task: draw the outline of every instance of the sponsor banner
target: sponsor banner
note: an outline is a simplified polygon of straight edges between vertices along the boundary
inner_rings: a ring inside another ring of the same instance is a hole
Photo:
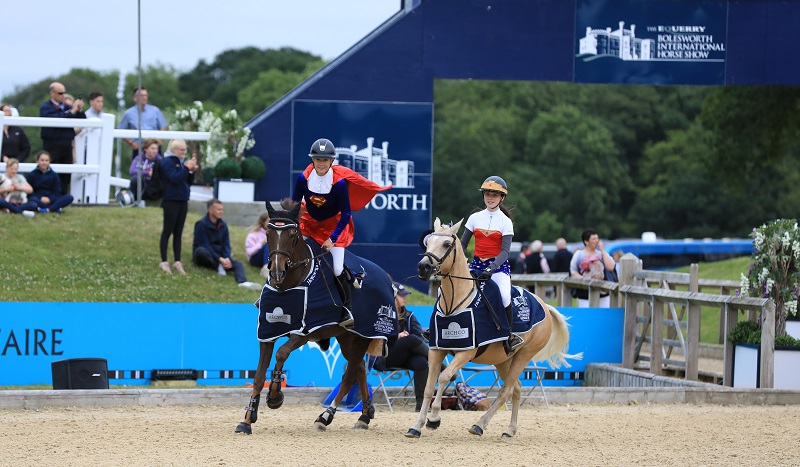
[[[575,39],[575,82],[580,83],[724,85],[727,44],[727,18],[728,6],[726,1],[625,0],[577,0]]]
[[[433,103],[394,103],[296,100],[293,104],[293,115],[291,189],[294,190],[295,180],[310,163],[309,150],[316,139],[327,138],[334,143],[338,158],[335,163],[349,168],[382,186],[392,185],[392,189],[378,193],[364,209],[354,213],[355,231],[355,244],[416,244],[420,233],[430,226],[433,119]]]
[[[258,361],[259,344],[256,334],[258,309],[248,304],[150,303],[0,303],[0,387],[52,383],[51,361],[78,358],[102,358],[107,360],[110,385],[148,385],[152,371],[156,369],[189,369],[198,371],[198,384],[243,386],[252,380]],[[570,318],[570,353],[584,352],[584,361],[570,361],[572,368],[547,373],[548,385],[580,385],[586,362],[621,363],[623,309],[588,309],[566,308],[561,311]],[[334,387],[340,382],[345,360],[336,341],[332,340],[328,351],[322,352],[316,344],[307,344],[294,351],[286,364],[288,386]],[[411,310],[422,324],[429,322],[432,306],[411,306]],[[477,386],[489,386],[494,378],[481,374],[469,384]],[[379,381],[373,371],[368,380],[374,387]],[[523,385],[532,384],[531,375],[524,375]],[[276,341],[276,348],[286,342],[285,337]],[[396,380],[392,384],[404,385],[406,380]]]

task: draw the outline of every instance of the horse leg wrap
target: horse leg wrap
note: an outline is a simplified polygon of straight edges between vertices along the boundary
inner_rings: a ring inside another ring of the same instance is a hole
[[[281,407],[283,403],[284,399],[284,395],[281,390],[281,385],[285,371],[273,370],[271,379],[269,389],[267,393],[267,406],[271,409],[277,409]],[[271,394],[273,385],[275,385],[277,389],[277,396],[272,398]]]
[[[327,426],[331,423],[334,417],[337,408],[329,407],[315,420],[315,423],[321,423]]]
[[[256,423],[258,416],[258,409],[260,401],[260,394],[254,398],[251,398],[249,405],[245,408],[246,412],[245,418],[247,416],[247,412],[250,412],[250,423]]]
[[[371,400],[367,402],[367,414],[371,420],[375,418],[375,408]]]
[[[367,415],[362,414],[359,418],[358,420],[366,425],[369,425],[370,421],[370,417]]]

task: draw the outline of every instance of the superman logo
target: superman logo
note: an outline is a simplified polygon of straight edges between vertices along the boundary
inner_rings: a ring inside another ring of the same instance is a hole
[[[320,207],[324,205],[326,201],[325,197],[313,195],[309,197],[309,201],[315,205],[315,206]]]
[[[482,234],[487,237],[488,237],[495,234],[499,234],[499,232],[495,230],[480,229],[476,229],[476,232],[478,232]]]

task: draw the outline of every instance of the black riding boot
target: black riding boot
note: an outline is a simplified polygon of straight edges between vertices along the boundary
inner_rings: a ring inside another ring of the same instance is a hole
[[[350,281],[349,282],[347,272],[344,272],[337,277],[335,282],[343,300],[342,313],[339,325],[347,329],[352,329],[354,322],[353,316],[351,312],[351,307],[352,289]]]
[[[427,382],[428,374],[429,370],[427,368],[422,370],[417,370],[413,372],[413,382],[416,405],[415,408],[415,412],[419,412],[421,408],[424,401],[424,394],[425,386]]]
[[[504,349],[507,355],[511,355],[514,351],[516,349],[524,344],[524,340],[517,334],[513,333],[513,314],[512,305],[508,305],[505,309],[509,324],[512,331],[511,331],[508,339],[504,343]]]

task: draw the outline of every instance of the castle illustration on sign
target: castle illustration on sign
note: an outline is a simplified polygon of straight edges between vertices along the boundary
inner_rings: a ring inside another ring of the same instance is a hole
[[[653,60],[656,56],[656,48],[654,39],[637,38],[635,34],[636,25],[631,25],[629,29],[624,29],[624,22],[620,20],[618,29],[613,31],[608,27],[604,29],[593,29],[587,26],[585,37],[579,39],[579,55],[613,56],[623,60]]]
[[[414,188],[414,162],[409,160],[394,160],[389,158],[388,151],[388,141],[384,141],[380,148],[374,147],[374,137],[367,137],[367,146],[360,150],[355,144],[349,147],[336,147],[335,150],[338,156],[336,163],[352,170],[381,186],[387,186],[391,185],[395,188]]]

